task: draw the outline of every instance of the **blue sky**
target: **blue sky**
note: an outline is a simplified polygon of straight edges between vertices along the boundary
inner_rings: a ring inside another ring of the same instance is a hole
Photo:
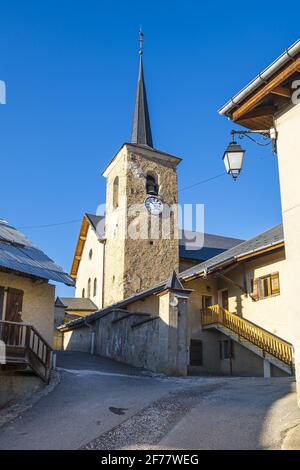
[[[290,2],[290,8],[276,9],[273,2],[252,2],[246,7],[235,1],[222,2],[135,0],[120,1],[88,0],[1,1],[1,43],[0,78],[7,84],[7,104],[0,107],[0,156],[1,160],[0,215],[14,225],[23,228],[23,232],[69,272],[70,266],[82,215],[86,212],[95,212],[97,205],[104,202],[105,181],[100,173],[121,144],[130,138],[131,123],[138,69],[138,29],[141,24],[145,33],[144,54],[144,68],[155,147],[183,157],[179,170],[179,187],[183,188],[221,173],[223,169],[222,154],[227,145],[232,124],[217,114],[218,108],[299,37],[299,4]],[[207,232],[247,238],[280,222],[281,214],[277,161],[269,149],[263,149],[251,143],[242,142],[247,150],[244,169],[236,184],[227,175],[179,193],[181,203],[205,203],[205,228]],[[76,222],[48,227],[33,227],[70,221]],[[63,287],[58,292],[72,295],[71,290]]]

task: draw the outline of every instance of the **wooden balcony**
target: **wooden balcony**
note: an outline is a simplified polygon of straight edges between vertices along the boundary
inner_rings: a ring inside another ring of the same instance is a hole
[[[53,351],[51,347],[40,334],[32,325],[24,323],[19,323],[7,321],[0,321],[0,339],[5,345],[5,357],[1,359],[4,364],[2,367],[16,368],[16,370],[22,366],[27,367],[29,366],[44,382],[48,383],[49,381],[52,364],[52,357]]]

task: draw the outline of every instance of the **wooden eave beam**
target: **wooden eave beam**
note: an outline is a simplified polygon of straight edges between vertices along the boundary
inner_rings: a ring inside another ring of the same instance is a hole
[[[269,116],[273,116],[273,115],[275,111],[275,107],[273,106],[262,106],[257,108],[256,108],[249,112],[244,115],[242,119],[252,119],[258,117]]]
[[[231,284],[240,289],[243,293],[247,294],[247,290],[243,286],[221,273],[217,273],[217,277],[221,277],[223,279],[227,282]]]
[[[252,109],[263,99],[282,84],[286,80],[296,71],[300,71],[300,56],[287,66],[280,72],[268,83],[264,85],[244,102],[232,115],[232,120],[236,121],[240,119],[248,112]]]
[[[279,86],[270,92],[275,95],[276,95],[290,99],[291,97],[291,91],[289,89],[282,86]]]
[[[71,270],[71,274],[70,274],[72,278],[76,278],[79,265],[87,236],[88,229],[89,225],[89,222],[86,216],[84,216],[82,222],[78,239],[72,264]]]

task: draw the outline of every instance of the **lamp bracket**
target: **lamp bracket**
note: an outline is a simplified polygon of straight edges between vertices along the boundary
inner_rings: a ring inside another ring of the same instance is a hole
[[[258,145],[263,146],[263,147],[271,144],[271,140],[272,142],[270,130],[252,130],[254,131],[246,130],[232,130],[231,133],[233,141],[235,140],[235,136],[238,135],[241,140],[242,138],[246,137],[250,140]],[[251,136],[250,134],[257,134],[263,137],[264,140],[268,140],[268,142],[264,143],[259,141]]]

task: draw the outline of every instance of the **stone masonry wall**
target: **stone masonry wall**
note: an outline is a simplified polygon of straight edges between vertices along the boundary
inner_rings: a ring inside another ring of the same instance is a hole
[[[148,370],[157,371],[158,363],[158,329],[159,319],[144,322],[150,318],[140,314],[117,312],[111,312],[96,321],[92,328],[85,326],[75,329],[64,334],[65,339],[64,346],[66,350],[73,350],[86,352],[90,352],[92,332],[96,333],[95,350],[95,354],[106,357],[141,368],[144,368]],[[132,326],[141,322],[145,323],[135,327]]]
[[[134,239],[127,236],[127,229],[129,225],[136,232],[149,226],[149,216],[144,204],[146,196],[146,174],[157,175],[159,187],[159,193],[166,207],[177,204],[177,175],[176,168],[177,160],[165,159],[149,149],[134,149],[129,146],[124,146],[105,172],[107,180],[106,207],[106,229],[107,239],[105,249],[105,260],[104,277],[105,281],[104,294],[104,306],[110,305],[167,279],[173,270],[179,271],[179,264],[177,223],[177,212],[171,215],[171,223],[164,222],[165,233],[160,232],[157,239],[146,232],[145,236]],[[119,180],[119,207],[113,207],[114,181],[117,176]],[[137,212],[128,215],[128,209],[139,204],[142,210],[139,216],[140,224],[134,225],[137,218]],[[160,217],[155,216],[151,218],[154,224],[159,223]]]

